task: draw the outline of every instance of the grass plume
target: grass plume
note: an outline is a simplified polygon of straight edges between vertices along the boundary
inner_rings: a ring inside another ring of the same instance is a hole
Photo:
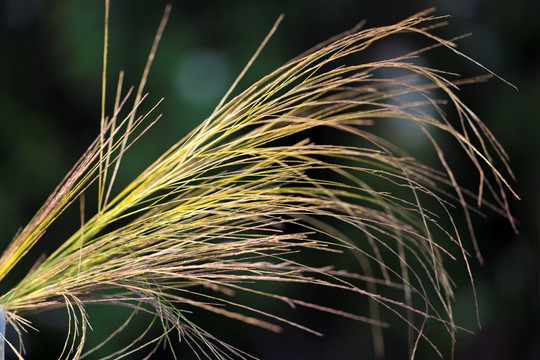
[[[471,216],[481,206],[502,215],[515,226],[508,205],[508,194],[516,196],[506,178],[513,178],[505,151],[489,130],[454,93],[460,85],[483,80],[490,76],[462,80],[450,73],[419,65],[414,59],[437,46],[461,55],[454,42],[432,35],[432,30],[446,21],[426,11],[389,26],[367,29],[355,28],[304,53],[240,92],[236,86],[275,30],[281,18],[212,114],[115,195],[112,188],[124,153],[161,117],[154,114],[158,104],[145,110],[144,85],[169,12],[168,6],[139,87],[132,100],[132,89],[125,92],[120,79],[112,116],[105,116],[107,54],[104,53],[102,131],[25,228],[16,235],[0,258],[0,280],[4,279],[66,209],[78,201],[83,215],[91,188],[97,187],[97,213],[88,218],[81,215],[81,228],[37,265],[14,287],[0,297],[9,324],[20,333],[31,326],[26,315],[63,306],[69,313],[68,335],[60,359],[82,359],[90,320],[86,312],[87,304],[109,304],[133,309],[132,317],[105,341],[112,339],[139,311],[155,315],[153,326],[163,326],[162,336],[149,340],[143,335],[110,357],[117,359],[142,350],[149,356],[162,344],[170,344],[176,332],[202,358],[228,359],[252,357],[233,346],[219,340],[190,320],[183,307],[197,308],[277,332],[285,325],[320,333],[249,303],[243,303],[234,295],[243,292],[280,301],[296,308],[306,307],[361,321],[373,327],[375,350],[382,357],[384,348],[380,329],[388,325],[379,314],[391,313],[406,322],[410,330],[410,358],[414,358],[418,344],[424,342],[443,355],[424,333],[427,322],[435,322],[446,328],[453,343],[458,326],[454,322],[452,310],[453,286],[444,262],[462,261],[474,287],[468,247],[474,248],[479,259]],[[268,290],[261,285],[269,282],[288,283],[297,286],[319,286],[369,299],[369,308],[354,313]],[[441,169],[426,166],[377,132],[378,126],[391,118],[416,125],[432,146]],[[363,63],[353,61],[376,42],[405,33],[427,38],[433,45],[398,57]],[[460,186],[439,139],[453,138],[479,174],[479,189],[475,193]],[[462,209],[469,231],[461,231],[453,218],[456,206]],[[342,268],[341,262],[324,261],[353,255],[359,266]],[[322,132],[328,135],[321,141],[310,140]],[[418,94],[415,101],[403,101],[408,94]],[[387,70],[398,70],[401,76],[387,76]],[[25,354],[9,344],[21,359]],[[399,291],[386,294],[386,287]]]

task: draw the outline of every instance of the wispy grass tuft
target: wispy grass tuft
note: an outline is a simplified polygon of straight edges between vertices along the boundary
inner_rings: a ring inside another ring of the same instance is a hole
[[[294,326],[319,335],[319,332],[258,307],[257,303],[243,303],[236,294],[243,292],[285,303],[295,308],[310,308],[364,322],[373,328],[374,346],[379,357],[385,353],[381,328],[388,326],[384,313],[400,317],[410,328],[410,358],[414,358],[419,343],[429,344],[439,356],[444,356],[424,333],[428,321],[445,327],[453,344],[457,329],[452,311],[453,285],[445,266],[448,261],[461,261],[475,286],[469,264],[471,247],[478,254],[471,215],[481,205],[507,218],[515,226],[508,206],[507,193],[516,196],[506,180],[512,177],[505,151],[485,125],[454,93],[458,86],[487,79],[490,75],[464,81],[454,74],[419,65],[415,59],[437,46],[460,55],[454,42],[437,37],[430,32],[445,23],[445,18],[430,15],[432,10],[422,12],[393,25],[369,29],[357,28],[328,40],[286,64],[239,93],[236,86],[277,27],[281,17],[236,82],[209,117],[152,164],[116,195],[112,189],[123,155],[161,116],[154,114],[158,104],[145,111],[144,86],[169,10],[168,6],[137,93],[123,90],[121,74],[112,116],[105,117],[106,59],[104,55],[102,131],[27,226],[17,234],[0,258],[0,280],[4,278],[69,206],[81,206],[81,227],[0,298],[9,325],[20,333],[32,327],[26,315],[63,306],[69,313],[68,335],[60,359],[80,359],[96,350],[83,348],[91,323],[86,311],[87,304],[109,304],[134,309],[128,320],[104,342],[111,341],[140,311],[154,315],[156,319],[129,345],[106,358],[117,359],[142,350],[147,359],[161,344],[170,345],[180,336],[201,358],[224,359],[253,357],[211,335],[211,329],[200,329],[183,310],[189,306],[278,332],[282,326]],[[377,131],[389,118],[413,124],[424,134],[441,166],[437,169],[424,165]],[[288,283],[297,286],[319,286],[369,299],[369,307],[356,309],[354,313],[318,303],[316,299],[302,299],[264,289],[267,282]],[[426,38],[433,44],[403,56],[364,63],[353,62],[375,42],[404,33]],[[480,176],[477,192],[461,188],[440,139],[454,139]],[[454,220],[457,205],[462,210],[469,229],[462,231]],[[97,214],[85,217],[86,202],[97,200]],[[152,326],[162,326],[163,334],[154,340],[146,336]],[[359,265],[343,267],[344,261],[353,255]],[[93,185],[98,188],[96,200],[85,195]],[[397,69],[401,75],[389,78],[387,69]],[[414,102],[404,100],[407,94],[417,94]],[[23,359],[15,344],[8,344]]]

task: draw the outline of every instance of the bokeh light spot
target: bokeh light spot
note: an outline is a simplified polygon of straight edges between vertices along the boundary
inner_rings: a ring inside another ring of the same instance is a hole
[[[227,89],[231,84],[231,68],[225,56],[219,52],[207,49],[200,49],[188,53],[178,64],[173,76],[174,86],[177,96],[191,105],[197,107],[203,107],[211,105],[217,102],[225,93]]]

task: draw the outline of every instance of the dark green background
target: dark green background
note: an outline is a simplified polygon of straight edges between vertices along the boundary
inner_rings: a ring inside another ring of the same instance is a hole
[[[477,331],[477,335],[461,335],[458,340],[456,359],[540,359],[538,248],[540,226],[539,165],[538,146],[540,139],[538,104],[540,100],[540,2],[536,0],[376,1],[329,0],[307,1],[174,1],[173,11],[149,80],[150,102],[166,97],[160,109],[164,117],[125,161],[124,182],[205,118],[250,57],[280,14],[286,14],[283,23],[244,81],[245,86],[318,42],[352,27],[362,19],[367,19],[367,26],[387,25],[431,6],[438,7],[437,14],[451,14],[450,26],[438,32],[449,37],[471,32],[473,36],[459,42],[461,50],[517,86],[519,93],[496,79],[460,90],[459,95],[487,124],[508,151],[518,181],[513,185],[523,200],[511,202],[514,214],[520,222],[520,235],[514,234],[508,224],[493,214],[478,223],[478,237],[485,260],[484,267],[472,262],[479,296],[482,329],[476,329],[470,288],[463,270],[454,277],[459,285],[455,311],[459,324]],[[3,0],[0,5],[0,248],[4,248],[16,231],[28,221],[98,132],[100,110],[103,4],[101,0]],[[308,312],[288,314],[296,320],[316,326],[327,335],[321,339],[289,328],[280,336],[229,321],[202,318],[201,322],[236,345],[264,359],[368,359],[373,358],[367,326]],[[118,1],[112,0],[109,77],[111,93],[119,69],[126,70],[126,84],[137,84],[166,1]],[[33,318],[42,331],[27,338],[29,359],[54,359],[63,338],[64,317],[61,311]],[[483,74],[481,69],[448,53],[440,52],[429,57],[429,65],[471,76]],[[399,329],[385,331],[389,359],[406,359],[406,333]],[[75,227],[69,220],[48,233],[50,242],[59,241]],[[431,359],[437,356],[423,343],[419,353],[419,359]],[[107,323],[107,312],[97,311],[96,322]],[[188,348],[180,347],[181,359],[191,359]],[[213,71],[196,72],[206,60]],[[16,280],[13,276],[0,285],[1,289]],[[405,43],[392,46],[414,47],[421,44]],[[476,179],[463,179],[474,186]]]

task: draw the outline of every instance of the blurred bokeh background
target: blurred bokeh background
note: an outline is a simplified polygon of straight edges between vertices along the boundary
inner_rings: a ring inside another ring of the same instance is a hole
[[[387,25],[430,7],[436,6],[438,15],[450,14],[450,25],[437,32],[447,38],[467,33],[473,35],[459,41],[459,49],[517,86],[519,91],[495,79],[459,90],[460,96],[485,122],[508,151],[517,180],[513,185],[522,200],[511,200],[514,214],[519,221],[520,234],[515,234],[508,223],[493,214],[477,223],[478,241],[486,263],[472,262],[479,299],[482,329],[476,325],[472,293],[463,267],[453,276],[457,284],[455,311],[458,324],[475,331],[475,335],[461,333],[458,338],[455,359],[540,359],[540,279],[539,275],[540,207],[540,120],[538,106],[540,99],[540,0],[413,0],[409,1],[317,0],[265,0],[260,1],[176,1],[147,85],[151,102],[166,97],[159,109],[165,116],[126,159],[123,180],[127,180],[206,117],[244,66],[281,13],[285,14],[285,19],[242,83],[244,87],[317,43],[348,29],[366,18],[368,26]],[[0,251],[4,248],[20,227],[28,221],[98,132],[100,111],[102,44],[104,3],[98,0],[1,0],[0,9]],[[201,323],[239,347],[264,359],[373,359],[368,326],[309,312],[288,314],[296,320],[316,326],[327,336],[320,338],[291,329],[279,335],[220,319],[201,317]],[[166,2],[145,0],[114,0],[111,7],[109,80],[111,94],[119,70],[126,70],[125,84],[137,84]],[[59,349],[51,344],[63,344],[65,317],[62,312],[32,318],[41,333],[28,336],[26,347],[30,359],[55,359]],[[486,73],[482,69],[447,52],[435,52],[427,57],[428,65],[471,77]],[[407,353],[407,332],[398,327],[384,331],[389,359],[404,359]],[[402,51],[420,44],[403,41],[373,51]],[[97,311],[95,332],[106,331],[109,313]],[[69,224],[52,229],[49,238],[66,236],[73,228]],[[436,358],[436,354],[423,343],[418,356],[421,360]],[[188,347],[180,347],[180,359],[191,359]],[[13,276],[0,285],[1,292],[17,278]],[[476,179],[464,180],[475,186]],[[433,332],[434,339],[444,335]]]

